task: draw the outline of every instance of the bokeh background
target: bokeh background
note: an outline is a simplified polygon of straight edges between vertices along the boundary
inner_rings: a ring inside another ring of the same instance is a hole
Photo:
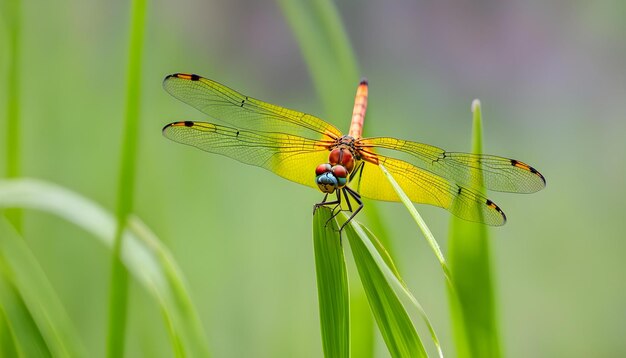
[[[626,258],[626,66],[626,3],[619,0],[585,1],[347,1],[335,2],[364,75],[370,80],[370,106],[365,131],[367,135],[395,136],[458,151],[470,150],[471,100],[479,97],[483,104],[485,152],[521,159],[539,169],[547,178],[548,188],[534,195],[490,194],[509,216],[507,226],[492,229],[496,290],[504,354],[513,357],[613,357],[626,355]],[[197,73],[264,100],[320,116],[347,131],[354,93],[346,93],[344,116],[327,117],[291,28],[275,1],[150,1],[142,75],[141,127],[135,212],[155,231],[173,253],[185,276],[202,319],[212,353],[218,357],[318,357],[321,352],[311,228],[311,210],[322,194],[256,168],[170,142],[160,135],[161,126],[176,120],[203,120],[205,116],[171,97],[160,87],[165,75],[176,72]],[[21,93],[23,174],[61,184],[114,211],[124,111],[129,5],[124,2],[69,0],[61,2],[24,1],[22,12]],[[89,351],[99,356],[105,351],[106,315],[110,252],[79,229],[48,214],[26,212],[24,235],[45,269]],[[401,205],[383,202],[376,206],[388,228],[398,268],[437,328],[445,352],[453,352],[445,284],[437,261]],[[171,356],[159,309],[149,294],[133,283],[131,292],[128,352],[134,356]],[[418,205],[445,252],[448,226],[447,211]],[[6,78],[8,51],[5,26],[0,26],[0,78]],[[380,338],[375,345],[380,357],[387,354]],[[1,99],[7,96],[5,85],[0,86]]]

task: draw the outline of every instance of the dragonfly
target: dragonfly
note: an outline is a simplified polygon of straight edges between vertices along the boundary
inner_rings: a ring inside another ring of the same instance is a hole
[[[431,145],[389,137],[361,138],[368,98],[368,81],[363,79],[358,85],[348,134],[344,135],[333,125],[315,116],[264,102],[240,93],[220,83],[194,74],[176,73],[166,77],[163,83],[164,89],[174,97],[226,125],[200,121],[180,121],[167,124],[162,131],[164,136],[174,141],[231,158],[243,163],[263,168],[291,181],[318,189],[325,194],[323,200],[313,207],[329,206],[352,212],[339,231],[364,207],[362,197],[376,200],[398,202],[400,198],[382,170],[381,165],[391,174],[412,202],[438,206],[465,220],[496,226],[504,225],[507,218],[501,208],[483,194],[484,190],[518,193],[531,193],[541,190],[547,184],[544,176],[531,166],[519,160],[490,155],[446,151]],[[379,149],[401,152],[409,159],[403,160],[380,154]],[[347,205],[347,209],[342,209],[342,199]],[[353,210],[351,200],[357,205]]]

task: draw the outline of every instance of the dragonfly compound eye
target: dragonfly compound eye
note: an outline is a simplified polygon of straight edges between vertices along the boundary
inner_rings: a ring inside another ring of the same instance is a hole
[[[315,171],[316,175],[317,176],[318,176],[325,173],[330,172],[332,168],[330,164],[326,163],[325,164],[321,164],[317,166]]]
[[[339,188],[345,186],[347,182],[348,172],[346,168],[342,165],[337,165],[333,167],[332,166],[332,171],[333,175],[337,178]]]
[[[337,178],[330,172],[326,172],[316,177],[316,182],[320,190],[325,193],[333,193],[337,188],[339,184]]]
[[[353,156],[350,151],[346,148],[334,148],[329,155],[329,161],[332,166],[338,165],[342,165],[346,168],[348,172],[351,172],[354,166],[354,160]]]

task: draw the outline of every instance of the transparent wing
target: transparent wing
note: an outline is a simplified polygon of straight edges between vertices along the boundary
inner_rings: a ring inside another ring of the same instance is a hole
[[[380,148],[396,150],[410,154],[413,161],[411,163],[430,172],[448,179],[460,185],[475,188],[484,187],[489,190],[519,193],[532,193],[542,189],[546,186],[545,178],[534,168],[522,162],[512,159],[489,155],[483,155],[455,152],[447,152],[440,148],[426,144],[385,137],[361,139],[357,145],[361,148]],[[482,180],[485,185],[480,185]]]
[[[328,150],[321,142],[297,136],[280,133],[269,133],[255,132],[237,129],[205,122],[187,122],[168,123],[163,129],[164,136],[174,141],[199,148],[205,151],[226,156],[246,164],[262,167],[286,179],[305,185],[316,188],[314,170],[317,165],[328,161]]]
[[[463,219],[495,226],[503,225],[506,221],[506,217],[501,209],[494,203],[479,193],[445,179],[437,175],[417,167],[405,161],[382,156],[378,156],[379,163],[383,165],[400,185],[412,202],[428,204],[440,207]],[[363,196],[371,199],[387,201],[400,201],[395,191],[378,165],[368,162],[364,162],[362,172],[358,172],[349,185]]]
[[[225,122],[239,128],[269,132],[281,132],[322,139],[341,137],[341,132],[329,123],[311,115],[277,106],[246,96],[219,83],[196,75],[186,74],[174,74],[168,76],[164,79],[163,86],[166,91],[176,98],[190,105],[215,119]]]

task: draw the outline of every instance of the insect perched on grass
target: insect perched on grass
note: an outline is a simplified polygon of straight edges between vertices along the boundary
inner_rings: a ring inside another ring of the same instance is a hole
[[[170,123],[163,128],[163,134],[169,139],[213,153],[224,155],[244,163],[264,168],[291,181],[320,189],[325,195],[322,201],[314,206],[332,206],[341,210],[342,194],[352,214],[342,228],[363,208],[361,197],[386,201],[400,200],[379,166],[380,163],[391,173],[412,201],[441,207],[463,219],[497,226],[506,223],[506,215],[496,204],[480,193],[481,186],[489,190],[518,193],[533,193],[545,187],[545,179],[536,169],[520,161],[496,156],[445,151],[435,146],[388,137],[361,138],[368,97],[368,83],[364,79],[358,85],[350,128],[347,135],[343,135],[337,128],[317,117],[264,102],[242,94],[214,81],[196,75],[177,73],[166,77],[163,86],[171,95],[205,113],[234,127],[205,122],[185,121]],[[410,155],[409,162],[375,153],[376,148],[396,150]],[[329,195],[334,193],[337,199],[327,202]],[[358,206],[353,210],[350,199]]]

